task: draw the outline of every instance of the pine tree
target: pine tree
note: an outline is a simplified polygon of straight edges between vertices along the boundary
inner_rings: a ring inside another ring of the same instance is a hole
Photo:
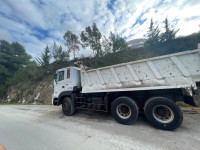
[[[22,68],[27,68],[27,66],[31,63],[30,58],[31,60],[31,56],[28,54],[23,46],[17,42],[9,43],[8,41],[4,40],[0,40],[0,96],[2,96],[7,90],[9,85],[15,83],[13,82],[12,82],[16,73]]]
[[[44,67],[46,70],[48,68],[50,61],[51,57],[50,50],[48,46],[47,44],[46,47],[45,47],[43,52],[41,53],[41,57],[39,58],[40,57],[36,58],[36,60],[38,63],[38,65]]]
[[[170,29],[167,17],[165,20],[165,31],[162,35],[161,33],[161,42],[169,42],[174,40],[175,38],[175,36],[179,30],[171,29]]]
[[[159,37],[160,31],[158,25],[155,27],[154,26],[153,19],[151,19],[150,28],[149,26],[148,36],[150,40],[151,40],[153,45],[156,46],[159,44],[160,40],[160,35]]]
[[[177,33],[180,30],[171,29],[167,18],[165,20],[165,32],[161,34],[161,35],[160,50],[161,48],[164,54],[170,53],[173,53],[175,48],[176,48],[176,46],[175,37]]]
[[[148,33],[148,40],[145,42],[144,47],[149,50],[154,50],[158,49],[160,42],[160,31],[158,25],[155,27],[153,21],[153,19],[151,19],[151,21]]]

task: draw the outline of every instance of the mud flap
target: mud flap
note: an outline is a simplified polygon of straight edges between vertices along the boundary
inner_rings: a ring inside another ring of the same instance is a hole
[[[184,102],[187,104],[194,106],[196,106],[195,101],[194,103],[194,98],[192,96],[184,95],[183,98]]]

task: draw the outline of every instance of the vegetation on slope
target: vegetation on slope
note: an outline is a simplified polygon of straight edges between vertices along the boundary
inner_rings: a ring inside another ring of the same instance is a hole
[[[37,58],[36,57],[36,61],[32,61],[30,56],[22,45],[17,42],[10,43],[4,40],[0,40],[0,97],[6,99],[8,91],[12,89],[13,85],[18,89],[15,93],[16,97],[12,99],[17,101],[23,97],[29,95],[36,95],[38,90],[39,89],[50,88],[55,70],[68,66],[73,66],[75,61],[81,61],[87,66],[91,68],[95,68],[100,67],[147,58],[162,55],[179,52],[192,49],[195,49],[197,45],[200,41],[200,32],[188,36],[182,37],[177,37],[175,36],[178,31],[170,28],[167,18],[165,21],[165,30],[162,34],[159,28],[153,24],[153,19],[151,22],[148,33],[148,39],[145,43],[143,48],[134,49],[128,48],[126,41],[120,36],[116,35],[111,32],[109,37],[102,36],[102,35],[95,23],[91,26],[86,27],[84,31],[81,31],[80,38],[69,30],[64,35],[65,44],[68,48],[68,51],[64,51],[62,47],[58,45],[54,42],[52,51],[47,45],[41,53],[41,57]],[[77,53],[82,45],[83,48],[90,47],[93,51],[93,57],[87,57],[77,58]],[[50,93],[46,98],[50,100],[51,93],[49,89],[43,93]],[[69,53],[73,53],[73,60],[69,60]],[[30,102],[35,98],[32,96],[28,96]],[[49,63],[51,58],[54,59],[53,63]],[[46,87],[47,82],[50,83]],[[33,92],[36,87],[37,90]],[[42,99],[45,99],[44,95]]]

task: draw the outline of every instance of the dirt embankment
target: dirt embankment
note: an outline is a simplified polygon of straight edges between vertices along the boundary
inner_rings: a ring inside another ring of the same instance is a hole
[[[45,104],[50,104],[51,102],[52,92],[53,84],[53,80],[51,76],[49,76],[42,80],[37,82],[29,82],[31,81],[26,82],[11,86],[8,90],[7,94],[2,98],[2,102],[7,103],[19,103],[28,104],[32,103]]]

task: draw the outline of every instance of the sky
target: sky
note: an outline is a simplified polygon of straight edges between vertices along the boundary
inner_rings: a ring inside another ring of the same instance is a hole
[[[111,31],[122,36],[128,41],[134,39],[147,37],[147,33],[151,18],[154,20],[155,25],[159,25],[160,29],[163,29],[163,23],[166,17],[168,18],[171,28],[180,29],[176,36],[185,36],[200,31],[200,0],[57,0],[0,0],[0,40],[6,40],[10,42],[17,41],[25,47],[28,53],[32,55],[32,58],[39,57],[44,48],[47,44],[51,47],[54,41],[63,47],[65,51],[68,48],[64,46],[63,34],[69,30],[78,35],[88,26],[90,26],[95,22],[101,33],[107,37]],[[85,50],[81,48],[81,50],[78,55],[81,56],[88,56],[92,54],[91,50],[87,48]]]

